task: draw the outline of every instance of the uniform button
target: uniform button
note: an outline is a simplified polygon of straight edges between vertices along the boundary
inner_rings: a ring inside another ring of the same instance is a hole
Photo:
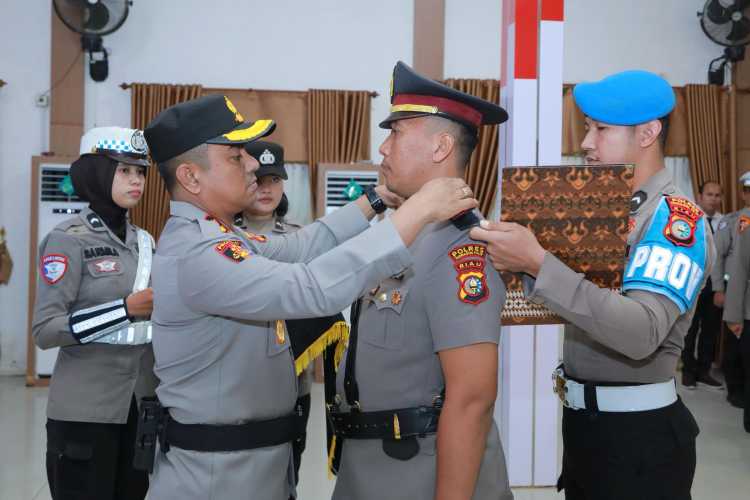
[[[381,302],[385,302],[389,296],[384,292],[378,296],[378,300]]]

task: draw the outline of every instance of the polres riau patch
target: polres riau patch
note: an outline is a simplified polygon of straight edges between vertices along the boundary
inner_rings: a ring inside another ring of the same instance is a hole
[[[738,231],[741,233],[745,231],[750,225],[750,217],[743,215],[739,217],[738,224]]]
[[[666,196],[666,202],[670,212],[664,230],[664,235],[669,241],[678,246],[692,246],[695,242],[695,235],[696,227],[702,216],[703,212],[700,208],[689,200],[683,198]]]
[[[215,245],[215,250],[220,254],[233,261],[238,263],[244,261],[251,253],[246,249],[241,241],[237,240],[224,240]]]
[[[453,261],[457,274],[456,278],[459,285],[457,295],[458,299],[465,303],[475,305],[482,303],[489,298],[490,292],[484,270],[486,262],[485,258],[486,254],[486,246],[478,244],[468,244],[453,248],[449,252],[449,256]]]
[[[42,277],[47,284],[52,285],[58,282],[63,278],[68,267],[68,257],[61,254],[46,254],[41,258],[40,265],[40,273]]]

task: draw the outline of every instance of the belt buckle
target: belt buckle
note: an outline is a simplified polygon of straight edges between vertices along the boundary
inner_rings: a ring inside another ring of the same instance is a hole
[[[552,375],[553,385],[553,391],[558,397],[564,406],[568,406],[566,395],[567,392],[566,383],[567,382],[564,376],[563,370],[559,368],[554,370]]]

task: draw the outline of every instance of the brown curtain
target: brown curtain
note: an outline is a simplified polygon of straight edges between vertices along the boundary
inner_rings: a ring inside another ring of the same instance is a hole
[[[499,137],[497,125],[480,127],[477,146],[472,156],[464,178],[474,192],[479,202],[479,208],[483,214],[488,215],[496,193],[497,186]],[[500,85],[499,80],[485,79],[448,79],[443,83],[455,89],[481,98],[494,103],[499,103]]]
[[[131,94],[131,127],[142,129],[160,112],[170,106],[201,96],[202,85],[182,85],[135,83],[130,86]],[[148,231],[157,239],[169,215],[169,197],[156,167],[153,163],[147,171],[146,182],[146,189],[142,200],[130,213],[132,222]]]
[[[315,206],[317,179],[317,165],[322,162],[345,163],[370,160],[370,135],[371,93],[366,91],[328,90],[312,89],[308,92],[307,129],[308,162],[310,170],[310,182],[313,206]]]
[[[581,143],[585,135],[584,124],[584,116],[575,103],[572,93],[574,85],[566,83],[563,87],[563,124],[562,155],[571,156],[583,154]],[[688,156],[688,133],[687,114],[685,96],[685,89],[677,86],[674,90],[676,97],[676,106],[670,116],[670,122],[665,149],[665,156]]]
[[[694,186],[696,193],[699,185],[708,180],[717,180],[721,185],[728,186],[722,144],[721,92],[719,86],[698,84],[690,84],[685,86],[685,93],[688,123],[689,150],[690,168]]]

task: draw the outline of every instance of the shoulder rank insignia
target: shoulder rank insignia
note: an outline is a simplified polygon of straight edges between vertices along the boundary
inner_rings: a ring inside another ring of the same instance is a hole
[[[101,220],[99,216],[92,212],[87,215],[86,218],[91,227],[96,229],[104,227],[104,223]]]
[[[264,235],[260,235],[245,231],[244,233],[247,238],[252,241],[262,242],[266,242],[268,238]]]
[[[219,228],[222,233],[226,233],[230,231],[229,230],[225,224],[220,220],[210,215],[206,215],[204,220],[210,221],[214,221],[218,224]]]
[[[695,232],[697,224],[704,212],[696,205],[690,201],[684,198],[666,196],[666,201],[669,208],[669,214],[664,230],[664,235],[669,241],[678,246],[692,246],[695,242]]]
[[[490,295],[490,291],[487,285],[484,269],[485,266],[486,246],[478,244],[468,244],[453,248],[449,251],[449,255],[457,272],[457,280],[459,284],[457,295],[460,301],[469,304],[476,305],[488,299]]]
[[[47,284],[52,285],[56,283],[62,279],[68,267],[68,260],[67,256],[60,254],[47,254],[42,257],[40,264],[42,277]]]
[[[225,240],[215,245],[215,249],[218,253],[235,262],[242,262],[251,254],[243,245],[241,241],[235,240]]]
[[[741,234],[749,225],[750,227],[750,217],[743,215],[739,217],[738,224],[738,230]]]

